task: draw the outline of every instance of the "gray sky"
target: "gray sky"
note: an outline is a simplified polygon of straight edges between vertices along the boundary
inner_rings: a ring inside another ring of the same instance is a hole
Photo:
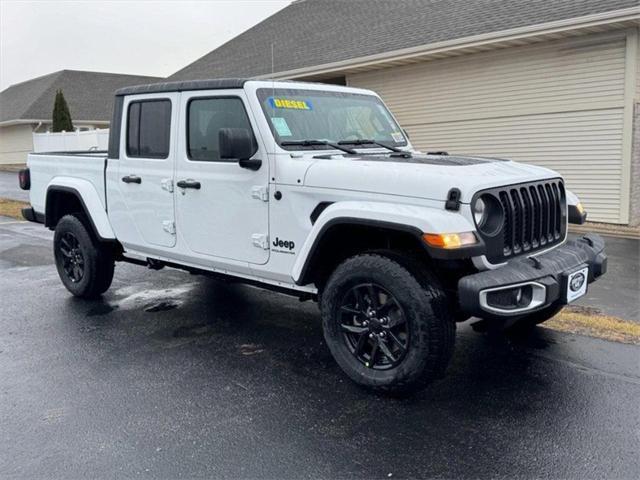
[[[170,1],[146,0],[129,1],[121,0],[104,1],[98,0],[70,1],[43,0],[39,1],[15,0],[0,0],[0,91],[13,84],[62,69],[86,70],[160,76],[167,76],[212,50],[289,4],[291,0],[232,0]]]

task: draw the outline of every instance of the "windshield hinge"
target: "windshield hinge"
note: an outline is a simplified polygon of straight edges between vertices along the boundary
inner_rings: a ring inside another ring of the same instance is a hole
[[[269,199],[269,194],[268,187],[264,186],[253,186],[251,191],[252,195],[252,198],[260,200],[267,202]]]
[[[176,231],[175,224],[172,220],[166,220],[162,222],[163,228],[163,230],[172,235],[175,235]]]
[[[254,246],[261,248],[265,250],[269,249],[269,238],[267,234],[252,234],[252,242]]]
[[[161,188],[169,192],[173,192],[174,190],[174,185],[173,180],[169,178],[166,178],[161,180]]]

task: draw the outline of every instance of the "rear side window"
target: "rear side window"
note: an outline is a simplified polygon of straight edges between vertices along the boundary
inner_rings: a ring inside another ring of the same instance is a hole
[[[127,126],[127,153],[128,157],[156,158],[163,159],[168,157],[170,142],[171,112],[171,100],[148,100],[150,101],[131,102],[128,107]]]
[[[217,98],[205,98],[193,99],[188,103],[187,144],[188,159],[202,161],[235,161],[227,159],[221,159],[219,155],[219,131],[223,128],[243,128],[252,132],[250,123],[242,101],[236,97],[221,97]],[[257,150],[257,143],[254,136],[255,149]]]

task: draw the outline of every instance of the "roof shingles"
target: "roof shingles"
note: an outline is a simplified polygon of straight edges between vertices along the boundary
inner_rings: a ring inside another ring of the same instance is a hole
[[[152,83],[162,79],[155,77],[141,76],[94,72],[67,70],[63,70],[11,86],[0,93],[0,123],[19,120],[49,120],[52,116],[55,94],[58,89],[62,90],[69,107],[73,121],[110,121],[113,102],[114,92],[118,89],[126,86]]]
[[[336,62],[428,44],[510,29],[638,6],[640,0],[370,0],[299,0],[169,77],[169,80],[187,80],[233,76],[250,77],[272,73],[271,56],[271,44],[274,48],[273,73]]]

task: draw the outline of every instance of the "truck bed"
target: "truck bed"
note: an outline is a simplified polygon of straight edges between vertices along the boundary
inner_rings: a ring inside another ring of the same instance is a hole
[[[50,183],[55,179],[57,184],[66,183],[72,184],[77,181],[90,183],[96,191],[104,207],[106,203],[105,196],[105,172],[107,161],[107,151],[89,151],[32,153],[28,155],[27,164],[30,170],[31,183],[30,194],[30,203],[36,212],[44,213],[47,189]]]

